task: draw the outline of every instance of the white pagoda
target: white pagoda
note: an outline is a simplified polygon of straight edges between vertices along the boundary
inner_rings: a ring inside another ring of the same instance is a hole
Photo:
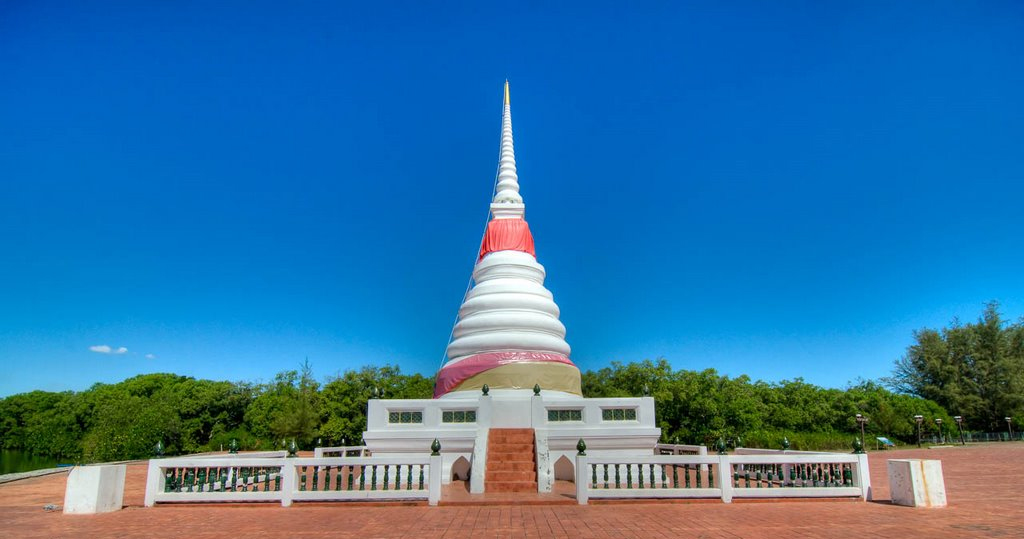
[[[370,400],[364,440],[374,455],[423,454],[435,438],[441,442],[445,481],[470,479],[470,492],[499,491],[550,491],[555,479],[574,479],[573,458],[578,440],[585,439],[589,455],[651,455],[661,432],[655,426],[654,403],[651,397],[588,399],[582,397],[580,372],[570,359],[565,327],[559,320],[559,309],[544,284],[545,268],[537,262],[532,234],[525,219],[525,205],[519,191],[512,132],[509,88],[506,80],[497,182],[490,208],[491,216],[473,272],[473,285],[462,303],[443,367],[438,371],[433,400]]]

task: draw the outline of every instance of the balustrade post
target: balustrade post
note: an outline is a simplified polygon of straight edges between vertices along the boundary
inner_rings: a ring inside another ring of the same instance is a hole
[[[864,501],[870,501],[873,499],[868,462],[868,455],[864,453],[854,455],[858,458],[854,475],[854,479],[857,485],[861,490],[861,496]]]
[[[439,453],[435,451],[436,454],[432,454],[429,458],[429,469],[428,502],[429,506],[436,506],[439,502],[441,494],[443,472],[442,457]]]
[[[587,461],[587,456],[581,454],[576,456],[575,467],[576,498],[579,505],[587,505],[589,498],[589,487],[587,469],[589,465]]]
[[[731,503],[733,496],[733,487],[731,481],[733,473],[732,466],[729,455],[718,455],[719,465],[719,472],[717,475],[717,482],[721,492],[722,499],[724,503]]]
[[[166,478],[160,465],[160,459],[150,459],[148,465],[147,479],[144,506],[149,507],[153,507],[155,503],[156,494],[164,491],[165,487]]]
[[[280,494],[281,494],[281,505],[284,507],[291,507],[293,494],[296,490],[297,476],[297,469],[293,460],[281,459],[282,461],[280,472],[282,479]]]

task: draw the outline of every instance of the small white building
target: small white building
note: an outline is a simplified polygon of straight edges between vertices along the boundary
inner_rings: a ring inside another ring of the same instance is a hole
[[[471,492],[498,491],[529,491],[550,492],[555,479],[573,480],[575,447],[580,439],[585,440],[588,455],[651,455],[660,436],[652,397],[591,399],[582,397],[579,369],[572,363],[564,325],[559,320],[559,309],[544,284],[545,268],[537,262],[516,172],[508,84],[506,80],[498,176],[488,225],[473,273],[473,286],[462,303],[444,366],[439,370],[433,400],[370,400],[364,439],[369,450],[380,456],[420,455],[429,450],[434,439],[440,440],[446,484],[454,478],[470,480]]]

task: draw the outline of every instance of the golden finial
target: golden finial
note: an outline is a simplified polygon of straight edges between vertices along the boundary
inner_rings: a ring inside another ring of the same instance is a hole
[[[510,105],[510,99],[509,84],[507,79],[506,79],[504,87],[504,104],[506,105]]]

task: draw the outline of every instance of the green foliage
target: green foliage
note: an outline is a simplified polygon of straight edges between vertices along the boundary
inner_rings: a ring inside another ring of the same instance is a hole
[[[914,332],[915,343],[908,348],[905,356],[897,360],[893,375],[884,381],[896,391],[932,400],[951,412],[964,417],[965,427],[979,430],[998,431],[1005,427],[1004,417],[1024,415],[1024,320],[1011,325],[1001,319],[997,302],[988,304],[977,323],[964,325],[955,319],[949,327],[940,330],[924,329]]]
[[[348,445],[359,445],[366,423],[367,401],[375,388],[383,392],[385,398],[404,399],[424,399],[431,398],[433,393],[433,378],[426,378],[419,374],[402,375],[398,367],[392,366],[366,367],[358,371],[349,371],[328,381],[323,389],[323,423],[320,430],[324,443],[340,444],[343,438]]]
[[[357,371],[348,371],[329,380],[322,388],[315,378],[308,361],[297,370],[281,372],[271,382],[262,384],[201,380],[170,374],[139,375],[116,384],[96,384],[87,391],[56,393],[36,391],[0,399],[0,447],[77,462],[118,461],[150,456],[157,441],[163,441],[167,455],[221,450],[236,438],[243,449],[280,449],[293,438],[302,449],[310,449],[319,437],[327,444],[358,443],[365,428],[366,402],[374,386],[384,391],[388,398],[431,398],[434,379],[417,374],[404,376],[396,366],[367,367]]]
[[[287,440],[295,439],[299,447],[308,447],[316,437],[321,405],[320,400],[319,386],[313,377],[311,368],[307,360],[302,366],[302,371],[288,371],[279,373],[271,383],[260,387],[257,395],[243,417],[255,437],[255,445],[264,448],[270,448],[281,445]],[[246,444],[241,442],[243,448],[247,448]]]
[[[116,384],[97,384],[85,392],[52,393],[37,391],[0,399],[0,446],[75,461],[112,461],[148,457],[157,441],[163,441],[167,455],[222,450],[235,438],[243,449],[282,449],[293,437],[301,449],[311,449],[318,439],[325,445],[359,445],[366,423],[367,402],[376,387],[388,399],[430,399],[434,380],[418,374],[404,375],[396,366],[373,366],[341,373],[319,384],[307,361],[299,369],[281,372],[270,382],[260,384],[202,380],[170,374],[140,375]],[[926,415],[926,435],[937,416],[952,425],[950,416],[935,402],[891,392],[876,383],[862,381],[844,390],[819,388],[800,379],[771,383],[721,375],[712,369],[701,371],[674,370],[665,359],[624,364],[616,362],[609,367],[582,373],[583,392],[588,397],[640,396],[647,387],[655,399],[657,419],[665,440],[709,445],[720,437],[751,447],[779,447],[784,436],[789,438],[793,449],[848,449],[859,428],[852,417],[859,412],[868,417],[867,436],[884,435],[912,443],[916,436],[913,414]]]
[[[614,362],[607,368],[583,373],[583,392],[589,397],[639,396],[646,384],[655,399],[656,414],[664,441],[709,445],[720,437],[729,440],[742,439],[743,445],[749,447],[778,448],[783,437],[789,436],[793,449],[846,449],[860,430],[854,418],[858,412],[869,418],[865,435],[894,437],[909,442],[917,439],[913,415],[925,415],[930,424],[938,416],[951,425],[949,415],[934,402],[890,392],[875,382],[860,382],[844,390],[823,388],[809,384],[800,379],[770,383],[761,381],[753,382],[746,376],[731,378],[720,375],[713,369],[701,371],[674,371],[665,359],[625,364]]]

